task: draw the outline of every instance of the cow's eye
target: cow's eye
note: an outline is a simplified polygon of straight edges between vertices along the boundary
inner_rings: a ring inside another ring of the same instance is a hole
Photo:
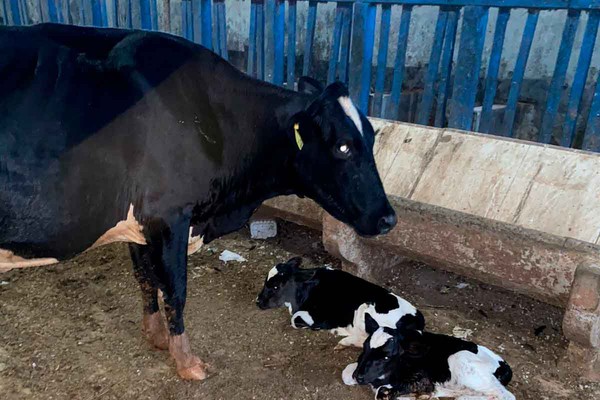
[[[273,289],[274,290],[278,290],[278,286],[274,286]]]
[[[390,357],[386,356],[385,355],[384,360],[389,360],[389,358]]]
[[[338,155],[344,158],[350,157],[352,152],[351,149],[350,144],[346,142],[338,142],[336,146],[336,151]]]

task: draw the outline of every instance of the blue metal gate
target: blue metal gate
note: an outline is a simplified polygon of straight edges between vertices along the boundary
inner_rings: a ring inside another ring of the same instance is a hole
[[[600,85],[597,81],[591,104],[583,104],[582,99],[596,42],[600,17],[600,0],[365,0],[361,1],[253,0],[240,4],[251,7],[246,71],[253,76],[291,87],[296,82],[297,28],[297,4],[302,1],[309,3],[302,51],[302,74],[311,75],[318,8],[323,3],[336,3],[335,16],[326,77],[316,77],[331,82],[337,79],[348,83],[357,104],[373,116],[398,119],[405,72],[407,45],[411,37],[411,15],[416,6],[437,6],[438,13],[416,121],[421,124],[472,130],[473,112],[475,105],[481,106],[480,122],[476,128],[480,132],[512,137],[521,89],[540,13],[561,9],[567,12],[554,70],[543,108],[538,140],[543,143],[555,143],[569,148],[574,145],[577,125],[584,126],[583,139],[579,145],[585,150],[600,151]],[[29,10],[31,3],[24,0],[0,0],[0,15],[5,24],[23,25],[45,21],[83,25],[131,27],[152,30],[170,30],[170,1],[164,0],[159,11],[156,0],[37,0],[37,10]],[[181,0],[181,35],[211,49],[228,59],[226,5],[224,0]],[[500,67],[508,22],[515,9],[526,9],[527,17],[514,66],[501,124],[492,132],[492,107],[496,101]],[[587,21],[572,83],[566,82],[567,70],[576,34],[582,14],[587,14]],[[492,8],[498,8],[490,56],[486,66],[481,64],[489,13]],[[402,8],[397,37],[389,37],[393,8]],[[568,100],[562,125],[557,131],[556,124],[561,97],[567,87]],[[391,79],[386,79],[388,46],[397,46]],[[158,27],[160,13],[167,15],[167,25]],[[376,29],[380,31],[377,56],[374,61]],[[456,34],[460,26],[461,32],[459,41]],[[74,4],[79,11],[73,13]]]

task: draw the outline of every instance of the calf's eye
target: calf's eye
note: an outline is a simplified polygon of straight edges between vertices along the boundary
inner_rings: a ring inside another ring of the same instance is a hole
[[[343,144],[339,146],[339,151],[344,154],[348,154],[350,150],[348,145],[347,144]]]
[[[389,357],[387,356],[383,358],[385,359],[383,360],[389,360]]]

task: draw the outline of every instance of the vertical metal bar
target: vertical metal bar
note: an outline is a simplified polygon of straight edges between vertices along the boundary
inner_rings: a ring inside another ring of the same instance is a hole
[[[108,22],[107,5],[106,0],[100,0],[101,23],[101,26],[106,27],[108,26]]]
[[[79,12],[79,24],[82,25],[86,25],[86,21],[85,8],[85,4],[83,0],[78,0]]]
[[[442,55],[441,57],[440,74],[435,119],[434,126],[439,127],[444,126],[446,118],[446,106],[448,97],[449,85],[452,69],[452,62],[455,45],[455,41],[460,10],[458,9],[453,9],[448,12],[447,24],[445,31],[445,35]]]
[[[71,14],[71,10],[70,1],[65,1],[65,22],[68,24],[73,24],[73,18]]]
[[[448,14],[445,8],[440,7],[434,34],[434,39],[425,78],[424,91],[417,123],[423,125],[427,125],[428,124],[433,104],[434,94],[434,87],[439,67],[439,62],[441,57],[441,53],[446,24],[447,14]]]
[[[377,5],[369,4],[363,9],[364,15],[364,30],[363,53],[363,57],[361,69],[360,94],[358,107],[366,114],[368,114],[368,107],[369,101],[372,66],[372,61],[374,50],[374,42]]]
[[[213,51],[217,54],[221,55],[221,41],[220,43],[221,27],[219,9],[220,3],[216,0],[213,5],[214,5],[213,10],[214,29],[215,29],[214,35],[216,39],[214,42],[214,46]]]
[[[25,0],[19,0],[19,11],[21,16],[21,20],[22,24],[26,25],[31,24],[32,20],[28,12],[28,8],[26,3]]]
[[[378,52],[375,85],[375,90],[372,109],[372,115],[378,117],[383,117],[382,104],[385,85],[385,74],[387,67],[387,62],[389,38],[391,14],[391,4],[383,4],[382,7],[380,31]]]
[[[10,0],[10,7],[12,18],[13,25],[21,25],[22,23],[21,14],[19,8],[19,0]]]
[[[223,1],[220,6],[218,11],[220,20],[220,33],[219,38],[220,44],[221,56],[226,60],[228,60],[227,36],[227,28],[226,11],[225,2]]]
[[[303,75],[307,76],[310,72],[312,52],[313,43],[316,24],[317,1],[309,1],[309,7],[307,21],[307,25],[305,43],[304,49],[303,70]]]
[[[295,75],[296,53],[296,19],[297,17],[296,12],[297,8],[297,4],[296,0],[288,0],[288,35],[287,58],[287,88],[293,90],[295,85]]]
[[[412,10],[412,5],[403,5],[398,37],[398,41],[392,86],[391,96],[386,117],[393,119],[398,119],[401,93],[405,68],[406,54]]]
[[[588,20],[583,38],[578,62],[571,89],[567,110],[563,127],[563,131],[560,145],[566,147],[571,147],[574,139],[576,124],[581,105],[581,101],[586,81],[596,40],[600,18],[600,11],[594,10],[589,13]]]
[[[273,32],[274,50],[273,83],[280,86],[283,85],[284,75],[284,54],[285,32],[285,15],[284,0],[275,0]]]
[[[151,19],[150,4],[150,0],[140,0],[140,10],[141,24],[141,28],[145,30],[150,30],[151,28]]]
[[[365,31],[363,31],[365,10],[368,6],[368,4],[364,2],[357,2],[353,4],[352,37],[350,45],[349,81],[348,87],[351,98],[355,104],[359,103],[361,87],[360,83],[361,79],[361,68],[363,56]]]
[[[485,92],[479,126],[479,132],[485,133],[489,133],[492,117],[492,110],[497,89],[498,77],[507,24],[510,17],[510,9],[506,8],[501,8],[498,13],[493,41],[493,45],[490,56],[489,64],[487,72]]]
[[[211,0],[201,0],[201,44],[208,49],[212,50],[212,10]]]
[[[332,42],[329,58],[329,62],[327,80],[328,84],[332,83],[336,78],[336,73],[339,56],[339,52],[341,41],[341,33],[343,17],[342,10],[340,4],[336,8],[336,12]]]
[[[126,0],[127,2],[127,24],[129,29],[132,29],[133,27],[133,18],[132,5],[131,1],[133,0]]]
[[[9,25],[8,14],[8,10],[6,4],[6,0],[2,0],[2,11],[3,25]]]
[[[100,1],[103,1],[101,0],[92,0],[92,24],[95,26],[102,26],[102,17],[101,6]]]
[[[159,30],[158,15],[158,11],[157,0],[151,0],[150,5],[150,10],[152,18],[151,21],[151,29],[154,30]]]
[[[192,0],[182,0],[180,5],[181,7],[181,23],[182,35],[184,38],[189,40],[188,33],[188,26],[187,28],[188,21],[188,17],[187,12],[188,14],[187,2]]]
[[[580,17],[580,10],[569,10],[563,32],[551,85],[547,95],[546,109],[543,117],[540,132],[540,142],[545,143],[549,143],[552,137],[552,133],[555,120],[561,98],[564,81],[570,58],[572,48]]]
[[[120,26],[119,17],[119,0],[113,0],[113,21],[114,27],[118,27]],[[66,3],[69,4],[69,0],[67,0]]]
[[[353,3],[345,3],[341,5],[343,12],[342,32],[341,34],[342,38],[340,56],[340,61],[338,65],[338,79],[348,85],[348,74],[350,50],[350,46],[353,12]]]
[[[47,4],[49,21],[55,23],[60,21],[58,21],[57,10],[55,0],[47,0]]]
[[[250,21],[249,36],[248,59],[247,73],[251,76],[256,77],[256,50],[257,40],[256,36],[257,32],[256,26],[257,22],[257,0],[251,0]]]
[[[459,50],[457,60],[451,107],[447,126],[460,129],[471,130],[473,119],[473,110],[477,93],[481,63],[482,54],[485,38],[489,11],[489,7],[471,6],[464,7],[464,13]]]
[[[257,46],[257,77],[262,80],[266,79],[265,78],[265,48],[264,43],[265,35],[264,37],[265,29],[265,5],[264,0],[260,0],[257,9],[257,40],[256,38]]]
[[[165,32],[171,32],[171,0],[163,0],[163,8],[162,6],[163,19],[164,27],[163,27]]]
[[[516,109],[525,70],[536,28],[539,15],[539,10],[532,9],[528,11],[528,15],[525,26],[517,59],[513,73],[506,108],[504,114],[503,122],[501,132],[502,135],[512,137],[514,121],[516,114]]]
[[[595,90],[588,118],[584,139],[582,148],[585,150],[600,152],[600,74],[598,74]]]

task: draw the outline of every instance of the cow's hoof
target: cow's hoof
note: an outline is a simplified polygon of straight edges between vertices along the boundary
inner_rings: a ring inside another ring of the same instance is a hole
[[[167,350],[169,347],[169,334],[163,318],[160,312],[156,312],[152,314],[144,314],[142,322],[142,331],[151,345],[160,350]]]
[[[201,381],[207,378],[208,366],[202,362],[196,357],[198,364],[185,368],[178,368],[177,370],[178,374],[182,379],[187,380]]]

